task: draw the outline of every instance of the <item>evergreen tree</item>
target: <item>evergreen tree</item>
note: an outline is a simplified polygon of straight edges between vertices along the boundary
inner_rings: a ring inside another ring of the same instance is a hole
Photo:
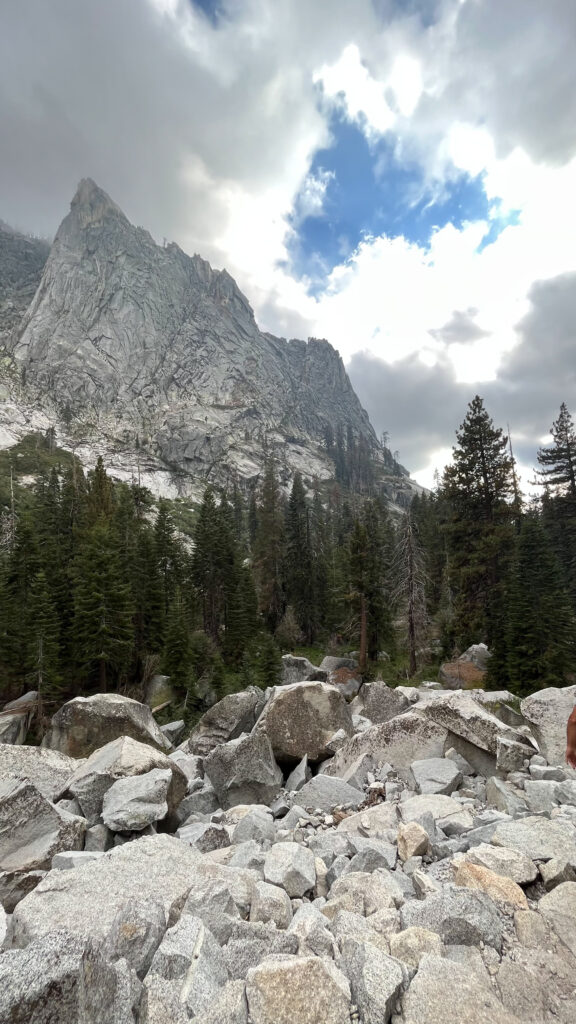
[[[28,682],[38,693],[38,717],[41,724],[45,713],[49,716],[54,713],[55,707],[61,700],[63,691],[60,664],[59,631],[59,621],[57,611],[52,601],[44,571],[39,571],[33,580],[30,597],[30,631],[27,638],[28,644],[28,663],[29,667]]]
[[[504,642],[502,633],[505,623],[504,583],[513,542],[515,509],[510,500],[513,496],[512,461],[507,451],[507,439],[500,428],[495,428],[480,397],[476,396],[469,406],[466,417],[457,434],[458,443],[453,449],[453,463],[445,469],[441,494],[447,509],[445,526],[449,559],[450,583],[455,596],[454,625],[457,644],[463,649],[473,643],[484,641],[491,647]]]
[[[259,514],[258,531],[254,545],[255,551],[254,564],[256,575],[260,609],[268,629],[273,633],[282,618],[285,603],[283,589],[282,572],[284,561],[284,529],[282,504],[273,460],[268,460],[265,470]]]
[[[394,600],[404,617],[406,625],[406,642],[409,658],[409,676],[414,676],[418,668],[418,650],[426,642],[428,629],[428,620],[426,598],[426,588],[427,580],[424,564],[424,553],[419,541],[416,527],[410,510],[405,516],[398,533],[394,562]]]
[[[566,404],[562,402],[558,419],[553,424],[551,430],[553,441],[551,446],[540,448],[537,454],[538,463],[544,468],[538,472],[544,484],[560,489],[560,493],[567,495],[576,503],[576,431],[572,417],[567,408]]]
[[[174,690],[187,700],[194,683],[190,631],[187,621],[181,593],[177,590],[166,617],[164,649],[162,659],[162,667],[165,674],[169,676]]]
[[[296,471],[294,478],[286,514],[286,566],[285,570],[286,590],[286,598],[292,608],[299,626],[307,642],[312,642],[314,638],[314,607],[315,595],[312,576],[312,555],[309,516],[301,474]]]
[[[542,687],[566,685],[569,673],[573,672],[576,664],[576,621],[563,583],[560,569],[538,515],[530,514],[524,517],[517,540],[509,593],[508,658],[509,687],[522,697]]]

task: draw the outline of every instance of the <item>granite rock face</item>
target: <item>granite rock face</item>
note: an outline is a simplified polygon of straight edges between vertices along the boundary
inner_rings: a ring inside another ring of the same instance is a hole
[[[99,420],[99,433],[117,437],[124,432],[144,440],[148,455],[158,457],[164,467],[178,465],[186,474],[200,476],[211,466],[211,480],[232,470],[245,477],[258,476],[267,435],[284,449],[288,465],[326,477],[334,475],[332,463],[320,448],[327,424],[347,426],[376,448],[376,436],[352,388],[340,357],[328,342],[319,339],[285,341],[260,331],[248,302],[226,270],[216,271],[198,255],[189,258],[176,244],[157,245],[147,231],[133,226],[114,202],[91,179],[83,179],[72,201],[71,209],[58,230],[34,298],[11,340],[13,351],[28,380],[75,414],[89,411]]]
[[[328,744],[330,739],[340,728],[351,737],[353,730],[352,716],[344,697],[334,686],[318,681],[307,681],[277,688],[267,704],[257,725],[257,731],[261,731],[268,737],[277,762],[295,766],[306,754],[310,762],[319,762],[330,755]]]

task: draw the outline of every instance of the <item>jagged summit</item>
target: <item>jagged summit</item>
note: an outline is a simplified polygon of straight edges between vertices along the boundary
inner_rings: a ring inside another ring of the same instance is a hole
[[[186,477],[217,480],[234,475],[246,478],[259,474],[265,454],[275,450],[283,458],[288,476],[297,467],[308,476],[331,477],[334,469],[322,446],[327,430],[351,432],[372,447],[377,445],[374,431],[352,388],[339,354],[326,340],[285,340],[260,331],[249,303],[227,270],[215,270],[200,255],[188,256],[177,244],[158,245],[145,229],[133,226],[119,207],[90,177],[81,180],[68,213],[58,230],[34,298],[10,338],[9,347],[27,382],[52,405],[52,418],[64,416],[71,429],[93,435],[94,443],[135,448],[177,475],[179,489],[187,490]]]

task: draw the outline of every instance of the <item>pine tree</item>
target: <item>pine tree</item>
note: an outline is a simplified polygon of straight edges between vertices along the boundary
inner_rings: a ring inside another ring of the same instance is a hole
[[[38,717],[41,723],[44,715],[51,715],[57,709],[53,706],[61,701],[63,692],[62,679],[60,667],[59,621],[56,609],[51,597],[45,573],[41,570],[33,580],[30,596],[30,630],[27,638],[29,671],[27,681],[38,693]]]
[[[507,451],[507,439],[500,428],[495,428],[480,397],[476,396],[469,406],[466,417],[457,434],[458,443],[453,449],[453,463],[445,469],[441,494],[447,508],[446,533],[449,561],[450,583],[455,596],[454,625],[457,643],[462,648],[483,640],[491,647],[504,642],[502,633],[505,623],[505,610],[503,588],[513,542],[515,509],[511,499],[513,495],[512,461]]]
[[[285,569],[286,591],[286,598],[292,608],[299,626],[307,642],[312,642],[314,638],[314,603],[315,593],[312,584],[312,555],[309,516],[301,474],[296,471],[286,513],[286,565]]]
[[[282,504],[275,470],[273,462],[269,459],[265,470],[259,514],[258,531],[254,546],[255,552],[254,563],[259,599],[259,606],[268,629],[273,633],[282,618],[285,604],[282,574],[284,559],[284,528]]]
[[[567,495],[576,503],[576,431],[572,417],[567,408],[566,404],[562,402],[558,419],[553,424],[551,430],[553,441],[551,446],[540,448],[537,454],[538,463],[544,468],[538,474],[546,485],[559,489],[561,493]]]
[[[524,517],[517,540],[509,593],[508,658],[509,687],[516,693],[523,696],[543,687],[566,685],[568,676],[576,667],[576,621],[563,583],[560,569],[538,515],[530,514]]]
[[[406,625],[406,642],[409,658],[409,676],[414,676],[418,668],[418,650],[426,641],[428,629],[428,620],[426,600],[426,589],[427,579],[424,564],[424,553],[418,537],[417,529],[410,511],[407,511],[398,533],[394,561],[394,574],[395,582],[393,594],[394,601],[404,617]]]

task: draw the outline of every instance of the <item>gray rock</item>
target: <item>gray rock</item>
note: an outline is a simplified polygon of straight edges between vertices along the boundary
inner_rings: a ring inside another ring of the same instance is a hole
[[[180,827],[176,833],[179,839],[203,853],[230,847],[230,839],[227,829],[222,826],[204,822],[199,822]]]
[[[47,800],[54,801],[60,795],[67,780],[78,766],[78,761],[64,754],[39,747],[0,744],[0,778],[10,775],[31,782]]]
[[[160,726],[160,730],[172,745],[178,742],[182,735],[185,729],[185,724],[184,720],[177,720]]]
[[[402,1024],[520,1024],[519,1019],[507,1011],[482,978],[468,968],[445,958],[427,954],[422,959],[417,973],[402,1001]]]
[[[568,687],[560,688],[550,687],[532,694],[522,700],[520,706],[522,714],[529,723],[538,742],[541,752],[551,765],[564,765],[566,742],[566,722],[576,702],[576,684]]]
[[[263,732],[268,738],[275,756],[280,764],[297,764],[306,754],[310,762],[318,762],[329,756],[328,742],[336,730],[343,729],[349,735],[353,733],[352,716],[344,698],[335,687],[321,682],[303,682],[275,689],[256,726],[256,732]]]
[[[410,774],[414,784],[412,788],[421,794],[442,794],[449,795],[461,785],[463,776],[453,761],[447,758],[430,758],[414,761],[410,767]]]
[[[282,785],[282,773],[275,760],[269,738],[261,732],[238,738],[214,748],[206,758],[204,764],[205,772],[212,784],[222,807],[228,808],[238,804],[270,803],[278,793]]]
[[[389,942],[391,955],[411,967],[417,968],[423,956],[427,954],[438,956],[444,956],[444,945],[441,939],[436,933],[423,928],[411,927],[390,936]]]
[[[375,763],[387,761],[395,768],[408,768],[413,761],[420,757],[441,757],[447,736],[447,732],[432,722],[426,720],[420,712],[410,711],[387,722],[372,726],[365,731],[352,737],[345,742],[326,769],[326,774],[333,776],[340,776],[355,763],[362,754],[371,754]]]
[[[289,933],[298,939],[298,954],[303,955],[311,954],[333,958],[337,955],[338,951],[334,937],[328,928],[328,922],[326,918],[314,905],[304,904],[297,909],[289,928]]]
[[[271,924],[263,924],[251,922],[238,921],[233,923],[230,937],[223,949],[224,958],[231,978],[236,979],[245,979],[249,971],[257,966],[271,955],[295,955],[298,950],[298,937],[284,930],[279,931]]]
[[[437,795],[421,795],[410,797],[402,802],[399,806],[401,816],[404,823],[415,822],[420,823],[424,816],[430,814],[435,821],[440,818],[444,818],[448,815],[460,812],[463,805],[451,797],[439,794]]]
[[[576,806],[576,779],[572,778],[565,781],[558,785],[555,793],[555,797],[558,803],[572,806]]]
[[[313,810],[317,808],[326,812],[330,812],[337,806],[349,806],[355,809],[364,801],[364,793],[340,779],[318,774],[301,788],[298,795],[298,802],[306,808]]]
[[[95,851],[67,851],[53,855],[51,867],[55,870],[65,870],[74,869],[96,860],[103,856],[103,852]]]
[[[320,669],[325,672],[327,677],[326,681],[332,685],[349,701],[356,697],[362,685],[362,676],[359,670],[358,662],[353,658],[326,656],[321,663]]]
[[[156,974],[149,973],[144,980],[139,1011],[139,1024],[188,1024],[190,1019],[186,1010],[179,998],[178,986],[172,982],[168,981]]]
[[[46,871],[38,871],[26,872],[12,871],[10,872],[0,872],[0,904],[7,914],[12,914],[18,903],[35,888],[45,875]]]
[[[178,982],[180,1002],[185,1005],[189,1015],[200,1015],[216,998],[222,986],[227,983],[229,976],[223,955],[217,942],[201,920],[185,913],[175,925],[166,932],[152,960],[150,972],[170,981]]]
[[[469,763],[458,751],[451,747],[448,747],[445,752],[444,756],[452,761],[463,776],[471,776],[475,774],[474,768]]]
[[[496,756],[498,736],[505,736],[514,740],[518,739],[516,732],[475,700],[468,691],[459,690],[448,694],[433,694],[418,708],[421,714],[441,727],[462,738],[477,747]]]
[[[234,829],[232,838],[235,845],[252,840],[260,844],[274,842],[276,831],[273,817],[265,807],[256,807],[242,817]]]
[[[343,819],[337,827],[337,831],[368,837],[382,837],[387,838],[390,830],[396,832],[398,821],[398,811],[395,804],[382,802],[352,814]]]
[[[532,780],[526,780],[524,787],[525,800],[529,810],[534,814],[550,814],[554,807],[558,805],[557,793],[558,789],[558,783],[547,780],[538,781]]]
[[[214,1001],[203,1011],[202,1024],[248,1024],[248,1009],[245,991],[245,983],[241,980],[234,980],[227,983]]]
[[[188,781],[188,791],[190,792],[190,784],[204,779],[203,758],[197,755],[188,754],[183,750],[178,748],[169,754],[170,759],[176,762],[178,766],[184,773]]]
[[[375,768],[374,761],[371,755],[367,754],[363,754],[342,774],[342,781],[362,791],[368,785],[368,775],[374,772]]]
[[[293,842],[282,842],[274,845],[266,855],[264,865],[264,877],[267,882],[284,888],[290,897],[301,897],[314,888],[316,880],[316,871],[314,857],[311,851]]]
[[[307,658],[295,656],[291,654],[287,654],[282,657],[282,685],[289,685],[300,682],[313,680],[322,681],[326,681],[328,674],[326,670],[314,666]]]
[[[272,956],[248,972],[246,990],[249,1011],[253,1024],[350,1024],[350,987],[346,978],[331,961],[315,957],[304,957]]]
[[[0,955],[0,1020],[17,1024],[80,1024],[101,1024],[105,1021],[115,1024],[125,1024],[133,1020],[134,990],[126,964],[113,965],[103,956],[102,947],[93,942],[88,945],[78,937],[55,929],[51,934],[37,940],[23,950],[11,950]]]
[[[308,758],[306,754],[289,775],[286,781],[285,787],[288,792],[296,792],[301,789],[304,785],[311,777],[311,771],[308,764]]]
[[[538,906],[539,912],[550,925],[562,943],[576,956],[576,881],[568,881],[562,883],[540,899]]]
[[[542,880],[547,891],[550,891],[559,885],[565,882],[576,882],[576,866],[564,858],[554,858],[551,860],[540,864],[539,869]]]
[[[66,703],[52,718],[50,727],[43,739],[42,746],[78,758],[87,757],[97,749],[120,737],[128,737],[161,750],[170,749],[171,745],[158,726],[148,706],[116,693],[105,693],[87,697],[77,697]]]
[[[350,839],[354,855],[350,861],[349,871],[370,872],[383,868],[392,870],[395,868],[398,854],[397,847],[393,844],[377,838],[355,836]]]
[[[225,914],[231,918],[248,918],[256,884],[260,879],[253,871],[214,863],[203,857],[197,861],[193,874],[188,881],[188,893],[183,911],[204,920],[212,932],[216,934],[211,922],[213,913]]]
[[[368,917],[382,909],[392,909],[401,906],[404,902],[405,897],[403,889],[400,883],[401,873],[396,874],[380,870],[374,873],[348,872],[341,876],[333,885],[329,894],[329,901],[344,899],[347,905],[341,907],[364,915]],[[410,881],[406,878],[406,882],[411,885]]]
[[[126,736],[117,738],[94,752],[81,764],[65,784],[64,792],[74,795],[80,803],[84,815],[91,825],[99,821],[105,795],[111,787],[120,779],[133,779],[157,769],[170,772],[171,776],[166,795],[169,814],[173,813],[185,795],[187,786],[187,778],[174,760],[155,748]]]
[[[563,782],[566,778],[566,772],[563,768],[555,766],[549,766],[546,764],[534,763],[536,758],[532,758],[529,768],[531,778],[537,781],[550,781]]]
[[[197,780],[199,786],[195,790],[184,797],[176,809],[176,819],[181,823],[185,823],[194,814],[204,815],[214,813],[219,807],[219,800],[211,781],[207,778],[203,780]]]
[[[533,860],[549,860],[555,857],[565,856],[569,861],[576,860],[576,828],[568,823],[536,816],[529,816],[517,821],[503,822],[497,825],[491,840],[493,845],[518,851]]]
[[[0,781],[0,870],[7,872],[28,872],[47,869],[51,866],[52,856],[61,851],[82,849],[87,822],[82,818],[61,811],[47,800],[32,783],[10,776],[4,776]]]
[[[498,950],[501,948],[503,933],[503,920],[493,901],[482,892],[458,888],[452,885],[447,885],[440,892],[430,894],[424,901],[411,901],[405,904],[400,912],[403,928],[416,926],[425,928],[439,934],[445,944],[479,945],[482,941]]]
[[[184,745],[186,752],[204,757],[216,747],[237,738],[242,734],[251,732],[260,715],[265,703],[264,692],[256,686],[249,686],[248,688],[237,693],[229,694],[212,706],[200,719],[193,729]]]
[[[168,812],[167,795],[172,779],[172,772],[166,769],[156,768],[141,775],[119,779],[108,789],[103,798],[102,817],[104,824],[112,831],[141,831],[148,826],[165,818]]]
[[[253,871],[263,879],[265,853],[257,842],[253,840],[249,840],[238,844],[234,844],[231,851],[231,856],[227,863],[231,867],[243,868]]]
[[[499,771],[508,773],[517,770],[522,770],[525,760],[531,756],[533,748],[525,743],[510,738],[506,736],[498,736],[496,743],[496,766]]]
[[[167,917],[163,904],[156,899],[142,900],[135,899],[125,903],[119,910],[113,921],[104,943],[104,949],[110,960],[124,959],[132,970],[142,979],[149,970],[154,956],[164,936],[167,926]]]
[[[350,980],[353,1001],[358,1008],[363,1024],[380,1024],[389,1020],[398,998],[408,983],[409,977],[406,967],[403,963],[378,949],[370,941],[363,941],[356,938],[343,939],[340,967]]]
[[[93,935],[97,938],[106,936],[118,912],[128,900],[156,900],[162,903],[168,918],[173,910],[181,907],[190,889],[200,855],[172,836],[159,835],[138,839],[112,850],[104,856],[73,871],[50,871],[31,893],[18,903],[13,915],[14,944],[21,947],[55,929],[64,929],[83,938]]]
[[[275,885],[261,881],[256,883],[250,911],[250,921],[266,923],[271,922],[279,929],[284,929],[288,928],[292,919],[292,909],[289,896],[285,890]]]
[[[486,795],[486,799],[488,804],[514,817],[527,810],[527,803],[510,784],[503,780],[493,776],[487,780]]]
[[[538,872],[532,860],[527,856],[517,850],[482,843],[462,855],[463,859],[479,866],[484,867],[498,874],[511,879],[521,885],[529,884],[535,880]]]
[[[366,682],[362,688],[360,697],[362,704],[362,714],[374,724],[384,723],[402,714],[409,709],[410,703],[406,696],[398,690],[388,686],[380,680]]]
[[[38,695],[37,691],[30,691],[19,698],[4,705],[0,719],[0,744],[20,745],[24,744],[31,721],[36,709]]]
[[[312,853],[317,857],[323,860],[328,868],[337,857],[343,856],[347,858],[353,855],[353,850],[351,840],[347,835],[342,834],[338,831],[327,831],[318,833],[310,838],[308,845]]]
[[[96,824],[87,829],[85,835],[84,850],[88,852],[106,852],[113,846],[113,835],[108,828],[102,824]]]

